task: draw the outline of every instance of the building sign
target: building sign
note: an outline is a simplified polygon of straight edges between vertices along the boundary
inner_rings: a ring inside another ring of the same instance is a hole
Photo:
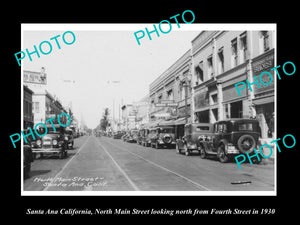
[[[48,84],[47,83],[47,78],[46,73],[37,72],[29,71],[23,71],[23,82],[26,83],[45,84],[44,85]]]
[[[163,119],[167,118],[171,116],[170,113],[156,113],[153,115],[157,118],[159,118]]]
[[[209,97],[208,92],[207,90],[203,90],[195,94],[194,101],[195,99],[195,109],[199,109],[200,108],[209,106]]]
[[[174,102],[172,103],[155,103],[155,107],[177,107],[178,105],[179,104]]]
[[[268,54],[268,55],[263,57],[263,58],[256,61],[253,61],[252,66],[253,72],[253,76],[256,76],[258,80],[259,78],[261,73],[266,71],[270,73],[272,76],[273,82],[268,85],[266,85],[260,84],[260,88],[259,89],[257,85],[253,85],[252,87],[254,90],[254,92],[255,94],[263,92],[274,89],[274,70],[269,71],[271,70],[270,69],[274,67],[274,54],[272,51],[272,54]],[[262,82],[267,84],[268,83],[271,81],[271,77],[266,73],[265,72],[260,78]]]

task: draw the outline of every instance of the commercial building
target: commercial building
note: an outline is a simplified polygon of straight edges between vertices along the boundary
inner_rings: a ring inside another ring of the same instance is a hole
[[[32,96],[32,113],[34,113],[34,117],[33,124],[34,126],[39,123],[45,123],[46,120],[51,118],[56,117],[53,121],[54,123],[58,123],[57,116],[62,113],[68,113],[64,108],[60,102],[57,97],[53,97],[46,89],[47,83],[47,75],[45,72],[45,68],[42,67],[40,72],[23,70],[23,81],[25,85],[33,91]],[[68,122],[67,117],[63,115],[60,119],[61,123],[65,124]]]
[[[29,127],[33,128],[34,121],[34,115],[32,112],[32,99],[33,91],[27,87],[28,86],[23,85],[23,130],[27,129]]]
[[[248,87],[242,90],[239,96],[235,84],[242,81],[246,83],[246,78],[251,84],[255,81],[254,76],[259,76],[261,72],[270,70],[274,65],[274,52],[275,42],[274,31],[203,31],[192,40],[193,82],[193,89],[194,105],[192,117],[194,121],[201,122],[208,122],[212,123],[219,120],[230,118],[257,118],[260,123],[262,138],[267,138],[273,125],[269,123],[274,110],[274,82],[271,85],[258,87],[256,83],[252,85],[253,92]],[[270,77],[264,75],[265,83],[267,83]],[[271,71],[274,79],[274,72]]]
[[[149,121],[149,99],[148,95],[138,101],[131,104],[124,104],[121,108],[122,112],[121,113],[121,119],[120,123],[119,130],[124,130],[137,129],[141,127],[143,125],[148,123]]]
[[[150,106],[149,111],[150,121],[156,121],[160,119],[164,119],[165,120],[185,118],[188,122],[192,119],[190,118],[191,112],[191,90],[192,92],[191,83],[191,52],[192,51],[188,50],[173,64],[156,79],[151,83],[149,88]]]
[[[274,96],[274,71],[269,70],[274,67],[275,31],[245,30],[232,30],[234,31],[221,30],[215,31],[201,31],[191,42],[191,49],[186,52],[164,72],[150,84],[149,92],[150,102],[149,110],[150,122],[161,120],[180,119],[185,118],[185,122],[204,122],[213,123],[220,120],[231,118],[255,118],[259,121],[262,139],[270,138],[274,130]],[[255,81],[255,76],[259,76],[263,71],[268,71],[272,74],[272,78],[266,74],[261,77],[264,83],[269,83],[271,78],[273,81],[270,85],[258,85]],[[246,80],[251,84],[251,89],[247,87],[240,91],[240,96],[235,86],[239,82],[243,82],[247,83]]]

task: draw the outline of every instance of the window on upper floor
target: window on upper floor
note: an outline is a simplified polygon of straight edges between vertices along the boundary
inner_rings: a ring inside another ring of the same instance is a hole
[[[203,72],[203,61],[201,61],[198,66],[197,65],[195,69],[196,73],[196,84],[194,85],[197,85],[203,82],[204,81]]]
[[[241,34],[240,37],[240,51],[241,59],[241,63],[244,63],[247,59],[247,33],[245,32]]]
[[[186,92],[186,87],[187,89],[186,84],[186,83],[187,82],[183,81],[180,86],[180,100],[184,100],[185,98]]]
[[[208,79],[212,78],[213,76],[213,60],[212,55],[207,58],[207,62],[208,68],[207,67],[208,75]]]
[[[261,31],[261,36],[263,44],[263,52],[265,52],[269,50],[270,48],[270,42],[269,31]]]
[[[218,74],[222,74],[224,71],[224,60],[223,47],[219,49],[218,52]]]
[[[173,90],[171,89],[167,91],[167,100],[174,100]]]
[[[231,43],[231,62],[232,68],[237,66],[238,64],[238,60],[237,45],[237,38],[236,38],[232,40]]]

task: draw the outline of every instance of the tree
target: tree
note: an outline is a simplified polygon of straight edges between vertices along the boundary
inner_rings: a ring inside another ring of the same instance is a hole
[[[110,124],[108,118],[109,114],[109,110],[110,109],[106,108],[105,107],[103,115],[100,121],[100,129],[104,131],[106,131],[106,129],[109,125],[110,127]]]

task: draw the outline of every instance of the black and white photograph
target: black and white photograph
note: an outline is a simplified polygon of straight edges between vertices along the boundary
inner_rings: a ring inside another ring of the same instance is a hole
[[[22,195],[213,195],[276,195],[276,143],[270,143],[276,138],[276,90],[274,86],[278,80],[276,72],[276,24],[217,24],[205,25],[189,23],[176,24],[168,22],[157,24],[22,24],[22,50],[16,55],[16,65],[21,63],[22,85],[22,135],[11,136],[12,146],[20,141],[23,149],[22,160]],[[285,64],[286,71],[291,74],[294,64]]]
[[[114,223],[115,219],[131,223],[135,221],[161,223],[163,218],[169,223],[182,221],[189,224],[192,219],[199,223],[214,223],[215,219],[223,223],[250,222],[254,224],[271,223],[282,218],[292,220],[299,213],[296,204],[299,154],[297,150],[297,65],[298,50],[296,5],[288,2],[230,2],[204,1],[190,4],[142,2],[113,2],[113,7],[103,2],[26,2],[23,7],[20,3],[4,7],[2,35],[4,39],[2,86],[2,119],[4,151],[2,158],[1,185],[4,189],[2,215],[12,222],[20,220],[24,223],[60,223],[65,218],[67,223],[79,222]]]

